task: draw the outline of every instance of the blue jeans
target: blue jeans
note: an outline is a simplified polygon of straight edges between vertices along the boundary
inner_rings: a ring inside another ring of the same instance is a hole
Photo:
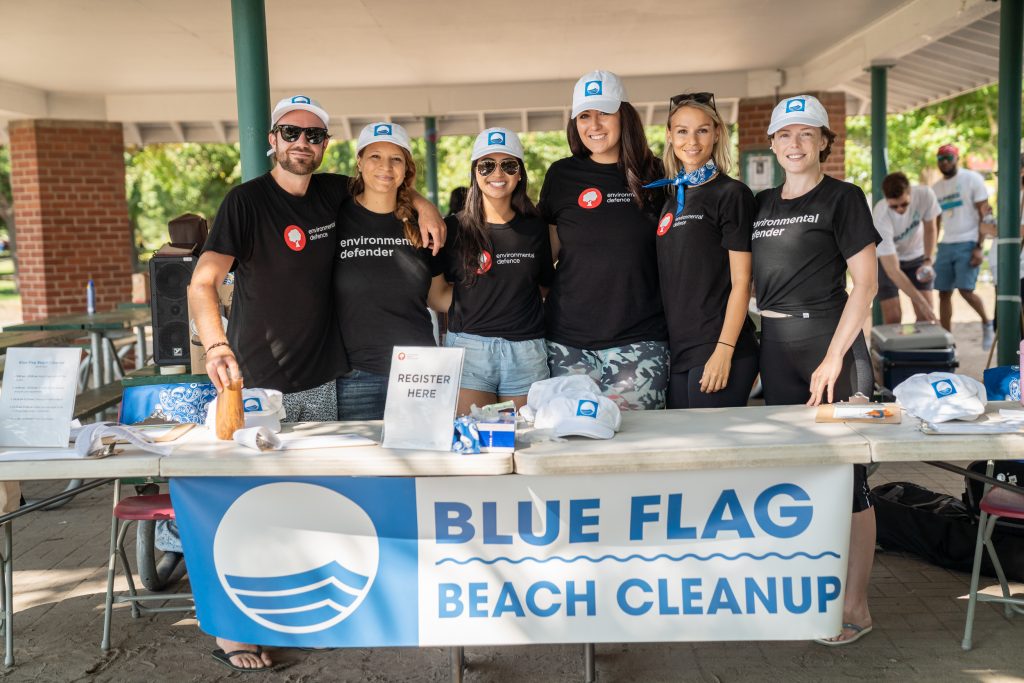
[[[359,370],[352,370],[336,380],[338,411],[338,420],[378,420],[383,419],[389,377]]]

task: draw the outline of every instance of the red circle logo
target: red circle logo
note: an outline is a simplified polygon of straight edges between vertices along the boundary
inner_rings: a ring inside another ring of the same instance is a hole
[[[581,208],[587,209],[591,209],[595,208],[601,204],[603,200],[603,195],[599,189],[591,187],[584,190],[578,197],[578,203]]]
[[[403,352],[399,352],[397,355],[397,359],[399,360],[403,360],[406,358],[406,354]]]
[[[672,226],[674,222],[674,214],[670,212],[664,215],[658,223],[657,232],[657,236],[664,236]]]
[[[478,267],[476,271],[476,275],[481,275],[487,272],[491,269],[493,262],[491,254],[485,250],[480,253],[478,260]]]
[[[305,248],[307,241],[306,234],[301,228],[295,225],[290,225],[284,229],[283,235],[286,245],[292,250],[297,252],[301,251]]]

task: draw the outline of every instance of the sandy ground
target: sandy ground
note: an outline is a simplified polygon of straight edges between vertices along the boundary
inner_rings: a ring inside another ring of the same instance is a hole
[[[1006,620],[995,606],[979,605],[974,650],[965,654],[960,648],[969,576],[941,569],[898,553],[886,553],[876,556],[870,596],[876,630],[854,646],[828,649],[806,642],[607,644],[597,646],[598,681],[794,681],[798,683],[838,680],[1024,682],[1024,620]],[[103,488],[84,494],[59,510],[32,514],[15,523],[15,667],[0,671],[2,681],[63,681],[134,682],[243,680],[247,677],[220,666],[209,655],[213,640],[200,632],[193,617],[164,613],[133,619],[125,606],[115,608],[111,652],[104,654],[99,651],[109,523],[110,488]],[[440,648],[412,649],[381,648],[322,651],[274,650],[271,655],[283,665],[273,673],[248,675],[249,679],[300,683],[326,681],[443,681],[449,678],[448,651]],[[510,681],[579,681],[583,678],[581,648],[577,645],[468,648],[466,681],[494,683]],[[872,486],[888,480],[913,480],[933,489],[959,495],[963,482],[954,475],[919,464],[884,464],[871,479]],[[980,330],[973,313],[959,302],[955,314],[955,330],[963,372],[978,377],[988,355],[980,350]],[[35,498],[59,490],[62,482],[28,482],[25,494]],[[0,317],[17,312],[10,307],[0,305]],[[991,307],[992,291],[981,290]],[[188,591],[187,581],[178,590]]]

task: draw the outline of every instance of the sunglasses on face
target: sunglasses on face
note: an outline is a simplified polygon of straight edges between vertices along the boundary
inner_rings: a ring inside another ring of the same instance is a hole
[[[294,143],[299,139],[300,135],[304,134],[308,143],[312,145],[317,145],[321,143],[329,136],[326,128],[318,127],[303,127],[284,124],[286,125],[276,125],[272,128],[271,133],[280,133],[283,140],[289,143]]]
[[[713,110],[717,111],[714,94],[709,92],[700,92],[696,93],[685,93],[676,95],[670,98],[670,110],[688,102],[693,102],[710,106]]]
[[[519,174],[519,162],[515,159],[507,158],[499,162],[492,159],[483,159],[479,161],[476,166],[476,171],[480,176],[485,177],[490,175],[500,166],[501,170],[507,175],[511,176]]]
[[[896,203],[888,203],[889,208],[896,210],[901,209],[905,209],[909,207],[910,203],[909,201],[903,201]]]
[[[948,162],[952,162],[956,160],[956,157],[952,155],[937,155],[937,161],[940,162],[946,161]]]

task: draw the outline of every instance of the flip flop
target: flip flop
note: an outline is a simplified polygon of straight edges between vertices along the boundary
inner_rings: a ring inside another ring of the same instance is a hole
[[[214,659],[235,671],[244,672],[261,672],[273,670],[276,666],[276,663],[269,666],[264,665],[259,667],[245,667],[239,666],[231,662],[231,657],[246,654],[252,654],[258,657],[262,654],[263,650],[262,646],[257,646],[256,650],[238,650],[227,652],[219,648],[211,652]]]
[[[852,636],[843,640],[815,639],[814,642],[821,645],[832,647],[850,645],[869,633],[873,630],[873,626],[871,625],[865,627],[851,623],[842,623],[842,630],[850,630],[854,632]]]

